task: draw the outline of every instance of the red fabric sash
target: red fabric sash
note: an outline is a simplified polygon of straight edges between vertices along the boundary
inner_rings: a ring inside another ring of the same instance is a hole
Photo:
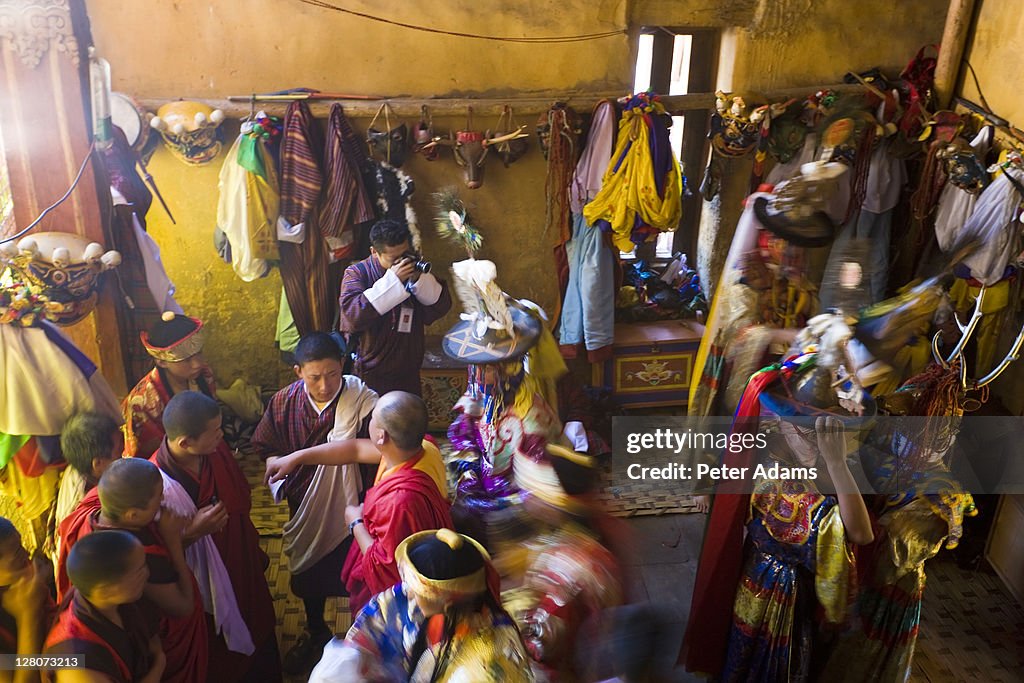
[[[93,488],[79,503],[77,507],[63,520],[59,526],[61,541],[57,564],[56,583],[58,604],[62,604],[71,587],[66,571],[66,563],[70,549],[80,538],[92,532],[91,516],[101,509],[97,488]]]
[[[744,529],[749,510],[750,494],[741,492],[746,484],[739,480],[725,480],[716,486],[712,509],[704,537],[691,603],[690,616],[679,659],[689,671],[718,676],[724,663],[735,595],[742,569]],[[757,373],[750,378],[736,413],[732,433],[756,433],[759,422],[761,392],[784,371],[773,369]],[[751,467],[755,456],[754,448],[738,453],[725,452],[722,463],[729,467]]]

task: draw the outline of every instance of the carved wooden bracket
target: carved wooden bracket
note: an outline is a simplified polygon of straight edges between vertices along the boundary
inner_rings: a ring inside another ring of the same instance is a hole
[[[53,47],[57,51],[68,55],[75,66],[79,64],[79,47],[74,34],[68,0],[0,0],[0,41],[6,49],[16,53],[24,65],[29,68],[37,68],[47,51]]]

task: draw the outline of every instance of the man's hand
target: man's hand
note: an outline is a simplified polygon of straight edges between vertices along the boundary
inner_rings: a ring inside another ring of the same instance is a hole
[[[300,464],[296,455],[297,452],[287,456],[271,457],[266,460],[266,471],[264,479],[265,484],[270,484],[284,479],[296,470]]]
[[[346,506],[345,513],[345,518],[346,524],[350,524],[356,520],[362,517],[363,504],[358,505],[352,505]]]
[[[837,465],[845,466],[846,450],[846,441],[844,428],[842,423],[838,418],[831,416],[821,416],[816,419],[815,426],[820,453],[830,470]]]
[[[390,269],[399,279],[403,284],[408,283],[417,271],[413,260],[407,257],[403,257],[392,265]]]
[[[189,524],[189,519],[175,514],[166,508],[162,508],[159,520],[157,526],[161,536],[166,543],[183,543],[183,533]]]
[[[229,519],[224,502],[220,501],[215,504],[201,508],[188,524],[185,530],[185,537],[190,540],[195,540],[209,534],[215,533],[223,529]]]

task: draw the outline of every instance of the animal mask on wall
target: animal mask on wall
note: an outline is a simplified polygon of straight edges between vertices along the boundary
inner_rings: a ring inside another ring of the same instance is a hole
[[[379,158],[396,168],[400,168],[405,162],[408,151],[407,141],[408,135],[408,128],[405,123],[401,123],[392,129],[390,118],[392,108],[385,102],[378,110],[367,131],[367,141],[370,156]],[[378,118],[383,111],[385,122],[385,130],[382,131],[374,127]]]
[[[464,179],[466,186],[470,189],[477,189],[483,184],[484,165],[490,148],[496,147],[502,143],[528,136],[523,131],[526,126],[521,126],[516,130],[503,135],[492,135],[490,131],[486,133],[472,130],[472,108],[470,108],[466,129],[457,132],[454,139],[448,138],[436,138],[430,145],[440,145],[452,147],[456,162],[464,168]]]

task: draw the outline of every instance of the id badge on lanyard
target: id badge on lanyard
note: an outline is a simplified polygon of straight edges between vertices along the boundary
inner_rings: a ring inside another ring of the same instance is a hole
[[[412,329],[413,311],[412,307],[403,306],[400,310],[397,331],[400,333],[410,333]]]

